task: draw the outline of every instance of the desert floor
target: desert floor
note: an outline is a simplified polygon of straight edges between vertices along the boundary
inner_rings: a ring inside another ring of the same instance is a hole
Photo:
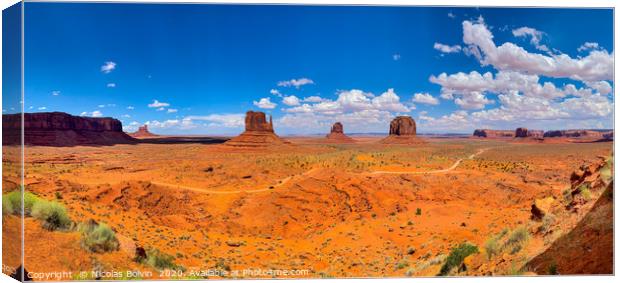
[[[570,185],[569,175],[581,166],[611,155],[613,143],[521,143],[497,140],[451,139],[427,139],[427,144],[411,146],[386,145],[375,143],[379,138],[368,137],[355,144],[328,144],[317,138],[291,138],[292,145],[265,149],[232,149],[222,145],[188,144],[148,144],[93,147],[26,147],[25,188],[43,198],[63,203],[74,223],[92,220],[107,224],[115,230],[120,243],[120,250],[106,253],[92,253],[80,247],[80,233],[73,231],[47,231],[33,218],[25,218],[25,268],[31,272],[73,271],[72,278],[77,278],[76,271],[102,270],[124,272],[128,270],[153,271],[142,274],[141,278],[198,278],[207,271],[224,270],[228,272],[224,277],[271,277],[271,274],[242,273],[246,270],[275,270],[293,272],[293,277],[338,277],[435,276],[452,247],[466,241],[482,247],[489,237],[503,230],[529,225],[533,200],[549,197],[559,198]],[[183,273],[162,272],[133,260],[136,246],[159,250],[174,257],[174,263],[182,267]],[[533,240],[520,253],[509,258],[517,267],[544,250],[549,243]],[[6,215],[3,228],[5,243],[16,238],[19,217]],[[4,194],[13,189],[17,170],[5,170]],[[4,258],[18,258],[15,249],[5,249]],[[5,168],[10,167],[12,160],[4,158]]]

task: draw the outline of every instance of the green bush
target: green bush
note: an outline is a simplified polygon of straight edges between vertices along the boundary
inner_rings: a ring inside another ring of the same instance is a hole
[[[147,258],[146,263],[151,266],[159,270],[168,269],[176,269],[177,265],[174,262],[174,257],[170,255],[166,254],[162,252],[157,249],[151,249],[147,251]]]
[[[512,232],[508,237],[508,238],[505,243],[504,247],[510,248],[510,254],[514,254],[520,251],[525,243],[529,238],[529,233],[527,229],[523,226],[519,226],[514,230]]]
[[[13,191],[2,196],[3,214],[14,214],[18,215],[21,214],[22,200],[22,196],[21,191],[17,190],[18,191]],[[41,199],[32,193],[26,191],[23,196],[24,204],[24,210],[25,216],[30,216],[32,212],[33,205]]]
[[[43,228],[50,230],[66,229],[71,225],[71,221],[67,214],[66,209],[60,204],[55,202],[51,202],[43,200],[37,200],[32,207],[32,216],[39,220],[43,221]]]
[[[464,259],[468,256],[475,253],[479,252],[478,247],[469,243],[463,243],[458,246],[452,249],[446,261],[442,266],[438,276],[444,276],[448,275],[450,271],[454,268],[458,268],[462,264]]]
[[[118,250],[119,244],[114,231],[104,223],[94,224],[79,224],[78,229],[82,234],[81,243],[84,248],[92,252],[100,253]]]
[[[501,250],[501,246],[499,242],[498,238],[494,237],[492,238],[491,238],[486,241],[484,246],[486,255],[489,260],[493,257],[499,254]]]

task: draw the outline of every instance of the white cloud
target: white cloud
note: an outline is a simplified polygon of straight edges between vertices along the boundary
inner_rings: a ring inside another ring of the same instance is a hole
[[[187,129],[192,127],[186,127],[189,125],[185,124],[182,124],[182,121],[177,119],[169,119],[171,120],[159,121],[155,120],[151,121],[148,121],[143,124],[147,125],[149,128],[154,129],[175,128],[180,128]]]
[[[599,44],[595,42],[586,42],[580,46],[577,50],[581,52],[582,51],[584,51],[592,49],[597,49],[599,48]]]
[[[111,61],[106,61],[101,67],[101,72],[106,73],[106,74],[111,72],[115,69],[117,64],[116,63]]]
[[[54,96],[57,96],[61,94],[61,91],[55,90],[50,93]]]
[[[42,106],[44,107],[39,107],[36,109],[41,110],[45,110],[48,108],[46,107]]]
[[[278,105],[275,103],[271,102],[269,97],[265,98],[261,98],[257,103],[257,101],[253,101],[253,104],[258,107],[262,109],[273,109]]]
[[[557,99],[565,97],[569,95],[580,96],[586,95],[592,93],[592,89],[582,88],[578,89],[572,84],[568,84],[561,88],[550,82],[541,83],[539,76],[510,71],[499,71],[495,76],[489,72],[481,74],[476,71],[468,73],[461,72],[449,75],[443,73],[437,76],[431,76],[429,80],[434,83],[441,85],[441,97],[445,99],[455,99],[460,98],[458,105],[478,106],[482,106],[485,101],[484,93],[505,94],[515,91],[522,93],[527,96],[536,97],[541,97],[547,99]],[[611,93],[611,86],[605,81],[589,83],[591,87],[595,88],[603,94]],[[482,109],[480,108],[468,108],[471,109]],[[472,103],[476,101],[481,103]]]
[[[136,109],[132,106],[127,106],[126,109],[129,110],[133,110]]]
[[[161,108],[157,108],[156,111],[163,111],[167,109],[164,107],[159,107]]]
[[[400,102],[400,97],[395,93],[393,88],[390,88],[379,96],[372,98],[372,104],[374,109],[381,110],[397,112],[408,112],[411,110]]]
[[[393,54],[392,57],[394,61],[397,61],[401,59],[401,55],[399,54]]]
[[[137,130],[140,125],[140,123],[136,121],[132,121],[131,123],[127,124],[123,124],[123,131],[128,132],[133,132],[137,131]]]
[[[536,49],[547,52],[549,51],[549,49],[546,45],[542,44],[541,43],[542,38],[544,33],[533,28],[527,27],[521,27],[517,29],[514,29],[512,32],[515,37],[530,37],[530,43],[536,47]]]
[[[433,105],[437,105],[439,104],[439,100],[428,93],[415,93],[412,99],[413,102],[424,104]]]
[[[446,53],[456,53],[460,52],[462,48],[461,47],[460,45],[455,45],[451,46],[443,44],[436,42],[433,47],[435,49],[441,52]]]
[[[148,105],[149,108],[158,108],[167,107],[171,105],[169,103],[161,102],[157,100],[153,100],[153,103],[149,104]]]
[[[293,95],[289,96],[287,96],[283,98],[283,103],[289,106],[296,106],[300,104],[300,99]]]
[[[463,109],[471,110],[474,109],[482,109],[488,104],[494,103],[494,101],[486,98],[482,93],[478,92],[471,92],[467,95],[459,97],[454,99],[455,104],[459,105]]]
[[[493,35],[486,26],[483,20],[477,22],[463,21],[463,42],[468,45],[469,53],[475,55],[483,66],[491,65],[499,70],[509,70],[513,71],[526,72],[530,74],[542,75],[555,78],[570,78],[575,80],[588,81],[613,80],[613,55],[604,50],[592,50],[586,57],[575,59],[565,54],[556,54],[548,56],[534,53],[530,53],[521,47],[509,42],[496,46],[493,40]]]
[[[289,87],[294,86],[294,87],[299,89],[301,86],[309,84],[314,84],[313,80],[306,78],[301,78],[297,79],[293,79],[286,81],[281,81],[277,83],[278,86],[285,87]]]
[[[106,87],[107,86],[109,88],[115,88],[116,86],[116,84],[114,83],[107,83]]]
[[[450,18],[455,18],[456,17],[455,14],[454,14],[451,12],[450,12],[446,15]]]
[[[103,108],[106,106],[102,104],[101,104],[97,106],[99,107],[97,108]]]
[[[83,112],[79,115],[82,116],[98,117],[102,117],[103,115],[102,111],[96,110],[92,112]]]
[[[167,113],[175,113],[179,111],[176,109],[169,108],[168,110],[167,108]]]
[[[274,95],[278,97],[283,97],[282,93],[278,92],[280,91],[276,89],[271,89],[270,92],[270,94]]]
[[[209,122],[209,126],[217,126],[231,128],[240,128],[244,127],[245,123],[245,114],[210,114],[212,115],[200,116],[188,116],[182,120],[189,121],[205,121]]]
[[[592,88],[600,93],[600,94],[605,95],[611,93],[612,89],[611,85],[606,81],[600,81],[596,82],[586,82],[586,85],[591,88]]]
[[[309,102],[313,103],[322,102],[326,100],[327,99],[322,98],[318,96],[308,96],[310,97],[306,97],[301,101],[305,102]]]
[[[284,109],[285,112],[294,113],[304,113],[315,112],[326,115],[332,115],[367,110],[394,111],[395,112],[409,112],[410,108],[400,103],[400,97],[395,93],[393,89],[389,89],[385,92],[378,96],[358,89],[342,90],[338,92],[338,97],[336,100],[322,99],[318,102],[314,104],[305,104],[292,108]],[[319,101],[319,99],[312,99],[312,101]],[[304,101],[308,101],[307,97]]]

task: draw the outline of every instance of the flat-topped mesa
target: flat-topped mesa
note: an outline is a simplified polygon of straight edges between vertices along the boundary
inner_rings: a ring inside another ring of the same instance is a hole
[[[474,137],[489,138],[511,138],[515,137],[515,131],[505,130],[501,130],[481,129],[476,129],[473,134]]]
[[[398,144],[415,144],[426,143],[421,139],[417,138],[416,133],[416,124],[414,119],[409,116],[398,116],[390,122],[389,136],[381,140],[381,143]]]
[[[603,139],[606,137],[603,135],[611,133],[610,131],[606,131],[584,130],[553,130],[544,132],[544,137],[547,138],[561,137],[568,138],[576,138],[597,139]]]
[[[330,141],[335,142],[355,142],[353,139],[348,136],[344,134],[344,131],[342,123],[338,122],[337,122],[332,125],[330,133],[325,137]]]
[[[224,144],[228,146],[253,148],[258,147],[263,147],[275,145],[291,144],[287,141],[283,140],[278,136],[275,133],[273,129],[273,124],[272,117],[269,117],[269,121],[267,121],[265,113],[261,112],[247,111],[245,119],[245,131],[240,135],[229,140]]]
[[[520,127],[515,130],[515,135],[513,135],[517,138],[543,138],[544,132],[545,131],[539,130],[527,130],[529,129],[522,127]]]
[[[99,118],[75,116],[62,112],[41,112],[39,113],[23,113],[24,121],[24,143],[28,145],[57,146],[94,145],[109,145],[136,142],[133,138],[122,131],[122,124],[119,120],[111,118]],[[20,144],[20,133],[15,129],[21,129],[21,114],[9,114],[3,116],[3,130],[10,134],[3,136],[3,145]]]
[[[154,137],[159,136],[150,132],[147,125],[142,125],[144,126],[140,126],[136,132],[128,134],[131,136],[135,138],[139,138]]]

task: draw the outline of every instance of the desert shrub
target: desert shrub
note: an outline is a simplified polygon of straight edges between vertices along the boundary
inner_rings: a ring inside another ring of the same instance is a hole
[[[573,200],[570,186],[569,188],[565,189],[562,193],[563,198],[564,202],[568,204]]]
[[[551,263],[548,267],[548,274],[551,275],[558,275],[557,266],[557,264],[555,263]]]
[[[39,220],[43,221],[43,226],[45,229],[52,230],[66,229],[71,225],[71,221],[67,214],[66,209],[59,203],[42,200],[36,201],[32,207],[32,216]]]
[[[520,226],[511,232],[511,233],[505,243],[504,247],[509,248],[511,249],[510,253],[513,254],[521,250],[523,246],[528,239],[529,237],[529,233],[525,227],[524,226]]]
[[[7,194],[8,195],[3,195],[2,202],[2,214],[4,215],[13,214],[14,209],[12,203],[7,196],[9,195]]]
[[[422,213],[422,212],[421,208],[416,208],[416,215],[421,215]]]
[[[401,260],[401,261],[397,263],[396,268],[399,269],[403,269],[407,267],[409,267],[409,262],[405,259]]]
[[[452,249],[444,264],[442,266],[438,275],[439,276],[444,276],[448,275],[450,271],[454,268],[458,268],[462,264],[464,259],[468,256],[475,253],[479,253],[478,247],[469,243],[463,243],[458,246]]]
[[[490,259],[495,256],[499,254],[501,250],[501,246],[497,237],[492,237],[486,241],[484,245],[485,249],[485,253],[487,257],[487,259]]]
[[[555,219],[556,220],[554,215],[550,213],[549,213],[543,216],[542,223],[539,229],[540,232],[544,233],[548,232],[550,227],[555,223]]]
[[[22,209],[22,196],[21,191],[17,190],[3,195],[2,200],[3,210],[3,214],[21,214]],[[23,195],[24,203],[24,210],[25,216],[30,216],[32,212],[33,205],[37,202],[42,200],[35,195],[29,192],[25,192]]]
[[[149,249],[147,252],[147,256],[146,263],[154,268],[159,270],[168,269],[176,269],[178,266],[174,262],[174,257],[162,252],[157,249]]]
[[[82,247],[92,252],[100,253],[118,250],[119,246],[119,243],[114,231],[104,223],[89,223],[85,224],[83,223],[78,226],[78,230],[82,233],[81,242]]]
[[[587,188],[582,188],[580,192],[581,196],[586,200],[590,200],[592,196],[591,195],[591,191]]]

